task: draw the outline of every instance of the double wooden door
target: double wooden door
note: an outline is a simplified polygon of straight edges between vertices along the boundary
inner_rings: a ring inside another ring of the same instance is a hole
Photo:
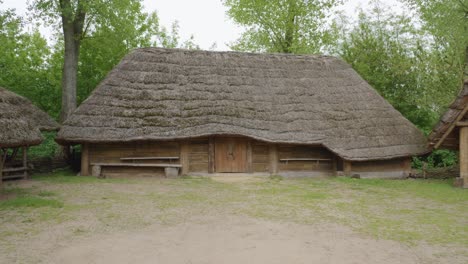
[[[238,173],[247,172],[247,143],[246,139],[240,138],[231,137],[227,138],[215,138],[215,166],[216,172],[229,173]]]

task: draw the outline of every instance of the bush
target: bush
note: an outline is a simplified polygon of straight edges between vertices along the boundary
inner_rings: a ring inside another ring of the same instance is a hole
[[[422,169],[423,167],[423,163],[426,163],[428,169],[433,168],[451,167],[458,163],[458,153],[454,151],[446,150],[435,150],[429,155],[425,157],[413,157],[412,163],[412,167],[418,169]]]

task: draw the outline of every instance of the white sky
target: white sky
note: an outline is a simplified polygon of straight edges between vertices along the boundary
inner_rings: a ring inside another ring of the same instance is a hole
[[[169,27],[173,21],[178,20],[180,27],[180,35],[182,40],[187,39],[192,35],[195,37],[195,43],[199,45],[203,49],[207,49],[211,47],[213,43],[217,44],[216,50],[229,50],[227,44],[237,39],[243,30],[233,23],[225,14],[226,8],[222,5],[221,0],[144,0],[145,11],[150,12],[156,10],[159,16],[162,25]],[[27,2],[31,0],[3,0],[0,9],[15,8],[18,15],[23,15],[27,14]],[[339,9],[344,11],[348,16],[356,16],[356,8],[360,6],[366,7],[371,0],[345,0],[345,4]],[[383,0],[384,3],[397,12],[403,10],[397,0]],[[50,36],[50,30],[41,28],[41,32],[48,37]]]

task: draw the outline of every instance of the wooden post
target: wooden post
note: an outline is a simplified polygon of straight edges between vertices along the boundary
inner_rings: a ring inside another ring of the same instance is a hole
[[[4,165],[3,158],[3,154],[1,148],[0,149],[0,189],[3,184],[3,163]]]
[[[269,168],[270,174],[274,174],[273,175],[278,173],[278,158],[277,145],[275,144],[270,144],[269,147],[269,158],[270,164]]]
[[[81,176],[89,176],[89,147],[88,143],[84,143],[82,144],[81,153]]]
[[[460,176],[463,180],[463,186],[464,188],[468,188],[468,127],[460,127],[460,134],[459,132],[460,140],[459,144],[460,150],[459,149],[460,168]]]
[[[352,165],[351,161],[345,160],[343,160],[343,171],[345,176],[351,176],[352,170]]]
[[[214,162],[215,156],[215,138],[213,137],[209,137],[208,157],[208,172],[210,173],[214,173],[215,171],[215,160]]]
[[[247,172],[249,173],[253,173],[252,155],[252,142],[253,141],[249,140],[247,142]]]
[[[189,158],[190,146],[188,141],[182,141],[180,147],[180,160],[182,168],[181,169],[181,175],[186,175],[189,173],[189,169],[190,163]]]
[[[22,159],[24,170],[23,175],[26,180],[28,177],[28,172],[27,155],[27,149],[29,149],[25,146],[23,146],[22,149]]]

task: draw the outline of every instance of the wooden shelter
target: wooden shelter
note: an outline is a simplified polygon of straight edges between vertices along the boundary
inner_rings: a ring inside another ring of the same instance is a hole
[[[41,135],[41,131],[45,131],[58,130],[59,125],[44,112],[32,104],[29,100],[3,88],[0,87],[0,185],[3,179],[16,178],[23,178],[27,177],[28,170],[27,161],[27,150],[29,146],[37,145],[41,143],[43,139]],[[21,156],[18,163],[17,156]]]
[[[450,106],[446,113],[442,116],[438,124],[434,128],[429,137],[429,140],[431,148],[436,149],[443,148],[455,150],[459,150],[460,176],[461,185],[465,188],[468,188],[468,79],[464,83],[463,88],[455,100]]]
[[[56,139],[62,145],[82,144],[82,175],[94,174],[107,176],[127,174],[164,174],[172,176],[179,174],[249,173],[310,176],[315,175],[358,174],[362,177],[403,177],[410,171],[410,156],[427,153],[427,141],[423,134],[386,101],[346,63],[334,57],[325,56],[196,51],[175,49],[145,48],[136,50],[126,56],[63,125]]]

